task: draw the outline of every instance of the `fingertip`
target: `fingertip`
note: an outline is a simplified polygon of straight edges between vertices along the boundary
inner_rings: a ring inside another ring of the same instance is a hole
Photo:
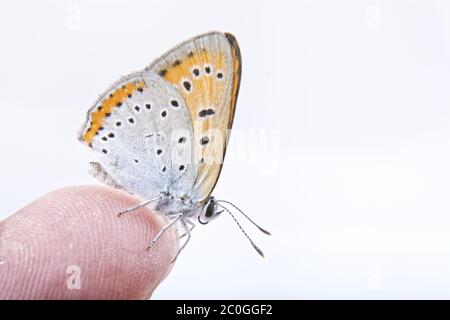
[[[0,292],[0,298],[111,299],[142,299],[149,298],[157,286],[167,275],[173,266],[171,262],[177,250],[177,236],[174,229],[169,229],[160,239],[150,251],[145,250],[149,243],[167,222],[165,218],[154,213],[149,208],[142,208],[118,217],[117,213],[126,208],[136,205],[140,200],[122,191],[103,186],[78,186],[60,189],[46,195],[16,213],[2,223],[0,257],[3,257],[4,265],[0,272],[0,286],[8,289]],[[72,286],[67,282],[77,278],[80,284]],[[68,270],[80,270],[78,275],[71,274]],[[18,243],[24,250],[14,250]]]

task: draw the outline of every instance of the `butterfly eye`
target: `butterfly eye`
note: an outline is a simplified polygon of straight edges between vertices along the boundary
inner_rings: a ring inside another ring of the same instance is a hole
[[[214,200],[210,200],[206,205],[206,207],[204,210],[204,218],[206,218],[206,223],[208,222],[217,216],[216,209],[216,205]]]
[[[206,212],[205,213],[205,217],[210,218],[213,216],[214,210],[213,206],[209,205],[207,208]]]

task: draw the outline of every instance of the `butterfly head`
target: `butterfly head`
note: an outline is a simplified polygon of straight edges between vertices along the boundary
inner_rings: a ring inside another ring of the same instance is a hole
[[[199,223],[203,224],[207,224],[208,223],[220,215],[223,211],[217,204],[217,203],[214,197],[209,197],[206,202],[202,209],[198,218]]]

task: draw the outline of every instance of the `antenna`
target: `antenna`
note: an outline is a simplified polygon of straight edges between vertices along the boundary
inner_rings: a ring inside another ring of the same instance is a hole
[[[216,200],[216,204],[217,202],[221,202],[226,203],[232,206],[237,210],[246,218],[262,232],[268,235],[270,235],[272,234],[268,231],[264,229],[257,224],[249,217],[240,209],[237,206],[230,202],[225,200]],[[221,207],[225,209],[224,207],[219,204]]]
[[[230,213],[232,212],[222,205],[218,203],[216,204],[228,212],[240,229],[250,242],[254,248],[260,255],[260,256],[264,258],[264,254],[260,248],[255,244],[243,228],[235,217],[232,213]]]

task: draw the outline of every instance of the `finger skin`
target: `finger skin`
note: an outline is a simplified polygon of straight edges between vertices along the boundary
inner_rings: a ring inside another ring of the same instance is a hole
[[[177,237],[174,229],[169,229],[150,251],[146,250],[149,243],[160,229],[166,224],[167,220],[147,209],[140,209],[118,217],[117,213],[138,203],[138,199],[124,192],[107,187],[91,186],[81,186],[61,189],[50,193],[37,200],[0,223],[0,299],[148,299],[156,287],[165,277],[172,267],[171,261],[177,250]]]

